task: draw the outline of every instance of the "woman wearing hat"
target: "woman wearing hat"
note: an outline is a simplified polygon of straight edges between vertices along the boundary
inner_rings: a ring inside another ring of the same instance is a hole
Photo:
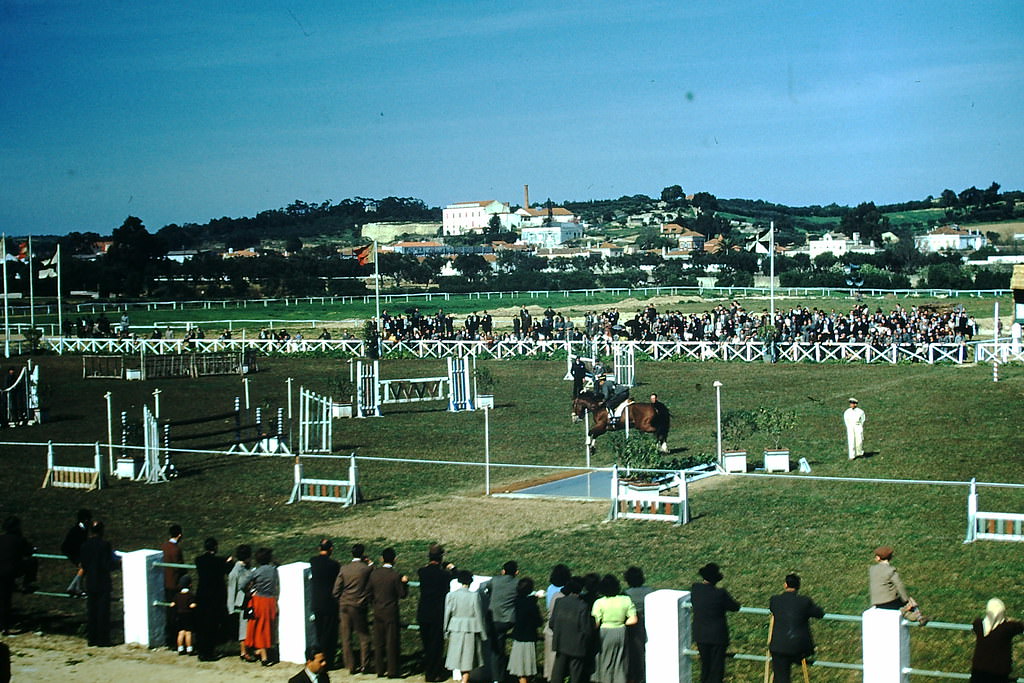
[[[703,580],[692,585],[690,598],[693,611],[693,636],[700,654],[701,666],[701,683],[723,683],[726,653],[729,642],[729,635],[726,613],[738,611],[741,605],[725,590],[716,585],[724,578],[717,564],[708,563],[697,571]]]
[[[1024,631],[1024,622],[1005,619],[1005,604],[999,598],[993,598],[988,601],[984,618],[974,620],[972,625],[976,638],[976,644],[972,660],[971,683],[1009,683],[1011,679],[1013,638]]]

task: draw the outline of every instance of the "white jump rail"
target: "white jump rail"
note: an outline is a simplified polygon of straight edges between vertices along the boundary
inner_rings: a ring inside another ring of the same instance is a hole
[[[102,489],[104,476],[102,468],[103,460],[99,443],[94,444],[94,463],[92,467],[57,465],[55,461],[53,442],[49,441],[47,445],[47,470],[41,488],[51,487],[77,489],[89,491]]]
[[[1019,542],[1024,542],[1024,514],[1018,513],[1006,513],[983,511],[978,510],[978,497],[976,479],[971,479],[967,508],[968,526],[964,543],[970,543],[976,540],[989,540]]]
[[[622,481],[619,475],[619,466],[612,467],[611,490],[611,506],[610,519],[629,519],[671,521],[678,525],[686,524],[689,520],[688,495],[686,479],[683,471],[676,471],[665,480],[654,484],[650,487],[641,488]],[[665,493],[674,487],[678,492],[673,495]]]
[[[353,453],[349,458],[348,480],[305,478],[303,467],[300,457],[296,455],[294,469],[294,484],[288,504],[304,501],[340,503],[345,507],[356,505],[358,498],[358,469],[355,456]]]

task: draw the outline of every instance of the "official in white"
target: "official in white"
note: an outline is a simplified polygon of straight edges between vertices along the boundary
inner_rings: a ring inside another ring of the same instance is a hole
[[[848,458],[851,460],[864,455],[863,444],[863,426],[866,420],[865,412],[860,408],[856,398],[849,398],[849,407],[844,413],[844,422],[846,427],[848,447]]]

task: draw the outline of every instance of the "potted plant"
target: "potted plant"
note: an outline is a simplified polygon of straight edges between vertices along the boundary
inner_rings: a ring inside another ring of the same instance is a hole
[[[766,472],[780,471],[785,472],[790,471],[790,450],[781,447],[782,435],[796,426],[796,416],[795,412],[772,407],[762,407],[757,411],[756,422],[758,430],[766,433],[773,447],[764,449],[764,468]]]
[[[494,408],[494,398],[493,389],[497,383],[489,367],[485,365],[478,365],[473,371],[472,375],[474,384],[474,394],[477,396],[476,407],[481,408]],[[481,391],[485,393],[477,393]]]
[[[739,446],[740,442],[754,433],[757,429],[756,416],[752,411],[739,410],[730,412],[723,416],[721,423],[721,435],[723,446],[721,466],[726,473],[737,472],[747,472],[747,451]]]
[[[653,483],[653,479],[661,476],[659,473],[635,470],[653,470],[664,469],[665,465],[656,440],[652,435],[638,432],[626,437],[624,431],[612,432],[607,436],[615,461],[621,468],[620,480],[635,487],[653,486],[657,488],[657,484]]]
[[[332,418],[353,417],[352,397],[355,387],[344,372],[339,372],[330,377],[327,382],[328,388],[331,393],[333,401],[331,407]]]

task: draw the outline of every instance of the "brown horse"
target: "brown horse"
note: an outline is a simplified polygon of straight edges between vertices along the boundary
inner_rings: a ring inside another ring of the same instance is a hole
[[[670,425],[670,414],[668,408],[661,403],[630,403],[616,425],[612,426],[609,419],[609,412],[601,398],[593,392],[586,391],[579,394],[573,401],[573,419],[578,422],[588,411],[593,415],[594,423],[588,434],[588,443],[593,444],[596,437],[606,432],[625,429],[627,419],[630,428],[655,435],[661,452],[668,452],[667,441]]]

